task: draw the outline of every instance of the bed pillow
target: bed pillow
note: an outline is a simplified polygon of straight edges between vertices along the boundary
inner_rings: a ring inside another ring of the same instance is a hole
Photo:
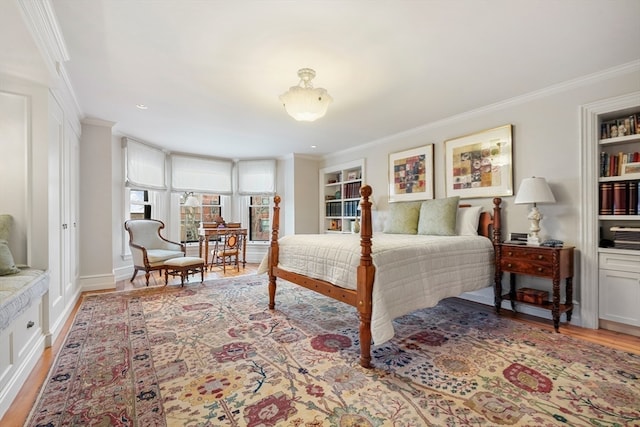
[[[389,205],[389,212],[385,222],[383,232],[390,234],[416,234],[418,230],[418,223],[421,205],[421,202],[396,202]]]
[[[459,196],[440,199],[425,200],[421,205],[418,227],[418,234],[425,235],[430,235],[449,236],[456,235],[456,219],[459,200]]]
[[[20,270],[15,264],[12,254],[9,248],[6,240],[0,240],[0,276],[18,273]]]
[[[482,210],[482,206],[472,206],[470,207],[459,208],[457,211],[456,226],[456,234],[466,236],[478,236],[478,228],[480,215]]]
[[[9,239],[12,223],[12,216],[8,214],[4,214],[0,215],[0,240],[8,241]]]

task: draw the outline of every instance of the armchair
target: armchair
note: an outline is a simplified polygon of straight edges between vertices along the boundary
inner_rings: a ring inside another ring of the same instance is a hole
[[[135,220],[127,220],[124,224],[124,228],[129,232],[129,246],[131,251],[134,267],[134,272],[130,281],[133,281],[140,270],[145,270],[146,285],[149,285],[150,271],[159,270],[161,275],[164,268],[164,261],[175,258],[186,256],[186,248],[184,244],[170,241],[166,239],[160,234],[160,230],[166,227],[162,221],[151,219],[137,219]]]

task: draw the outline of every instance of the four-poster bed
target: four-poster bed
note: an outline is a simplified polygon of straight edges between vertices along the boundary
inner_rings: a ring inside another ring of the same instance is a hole
[[[492,285],[495,275],[495,246],[500,240],[500,198],[493,199],[493,216],[485,212],[480,213],[477,236],[429,236],[376,234],[372,251],[371,187],[365,184],[361,189],[361,235],[335,234],[286,236],[279,240],[279,224],[280,196],[275,196],[275,200],[271,240],[268,258],[269,292],[269,309],[275,309],[276,279],[280,278],[356,307],[359,317],[360,365],[369,369],[371,363],[371,343],[380,344],[393,336],[392,319],[414,310],[436,305],[439,300]]]

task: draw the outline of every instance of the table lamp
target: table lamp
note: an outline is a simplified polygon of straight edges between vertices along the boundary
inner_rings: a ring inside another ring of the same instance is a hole
[[[514,202],[516,204],[534,204],[527,218],[531,221],[527,240],[527,244],[532,245],[539,246],[541,242],[539,235],[540,228],[539,223],[543,217],[537,207],[537,203],[555,203],[555,198],[545,179],[541,177],[531,177],[522,180]]]

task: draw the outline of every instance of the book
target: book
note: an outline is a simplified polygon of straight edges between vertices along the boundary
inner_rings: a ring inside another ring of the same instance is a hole
[[[628,186],[626,181],[619,182],[613,182],[613,215],[625,215],[628,213],[627,194],[627,188]]]
[[[640,181],[629,181],[627,189],[627,197],[628,215],[637,215],[640,213],[639,208],[639,185]]]
[[[599,215],[609,215],[613,214],[613,182],[603,182],[599,184],[600,195],[599,200]]]

